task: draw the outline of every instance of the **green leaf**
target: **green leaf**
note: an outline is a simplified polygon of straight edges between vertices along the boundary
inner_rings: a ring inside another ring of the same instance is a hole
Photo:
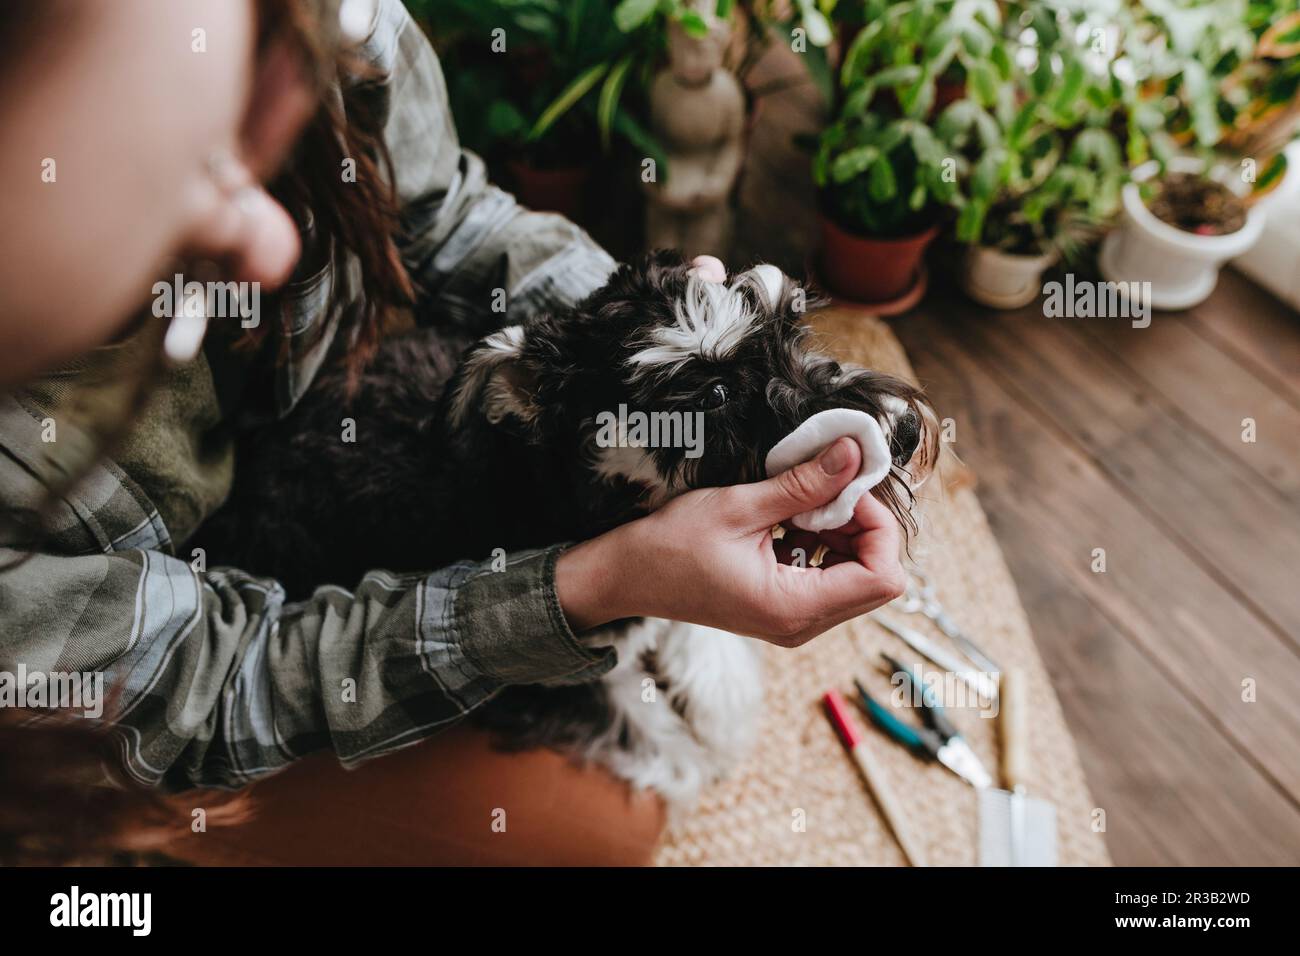
[[[967,141],[969,132],[973,130],[977,133],[981,144],[987,148],[996,145],[1000,142],[1000,134],[996,119],[973,100],[958,100],[945,109],[935,123],[935,132],[942,141],[961,147]]]
[[[864,72],[866,61],[875,40],[883,31],[883,20],[877,20],[868,24],[857,33],[844,56],[840,72],[841,85],[848,86],[859,73]]]
[[[881,131],[874,139],[873,144],[884,154],[891,153],[908,138],[911,124],[906,120],[893,123]]]
[[[1100,128],[1092,128],[1081,131],[1076,138],[1070,150],[1070,159],[1073,164],[1090,164],[1102,170],[1111,170],[1118,169],[1122,162],[1119,144],[1108,131]]]
[[[897,181],[892,167],[887,157],[882,157],[870,167],[868,186],[869,195],[877,202],[886,202],[894,198],[897,194]]]
[[[834,37],[832,28],[826,17],[819,11],[809,5],[802,12],[802,19],[810,42],[816,47],[826,47],[831,43]]]
[[[1262,193],[1268,191],[1278,184],[1286,173],[1288,161],[1285,153],[1277,153],[1267,162],[1262,173],[1258,175],[1253,187],[1254,193]]]
[[[996,68],[1000,77],[1004,80],[1010,79],[1012,74],[1013,66],[1009,55],[1003,43],[996,43],[991,51],[990,58],[993,64]]]
[[[603,150],[609,151],[613,118],[618,106],[618,102],[629,70],[633,62],[633,54],[626,54],[608,73],[600,91],[597,109],[597,121]]]
[[[1052,11],[1044,4],[1035,6],[1031,13],[1033,29],[1037,35],[1037,47],[1041,50],[1049,50],[1055,48],[1059,41],[1060,33]]]
[[[1045,95],[1050,88],[1054,78],[1050,65],[1049,57],[1040,56],[1038,63],[1030,75],[1030,83],[1032,92],[1037,96],[1041,97]]]
[[[543,112],[536,122],[526,138],[528,142],[534,142],[547,132],[555,122],[587,94],[601,79],[609,69],[609,63],[599,63],[585,70],[575,78]]]
[[[940,25],[925,38],[923,49],[926,60],[935,62],[948,46],[955,44],[957,37],[957,27],[949,21]]]
[[[948,154],[943,145],[927,125],[920,123],[914,123],[908,129],[913,152],[924,165],[937,167],[941,165]]]
[[[526,128],[526,120],[516,107],[511,103],[505,100],[494,100],[489,107],[486,116],[486,127],[489,133],[494,139],[507,141],[521,136]]]
[[[990,56],[993,45],[993,40],[985,29],[975,24],[971,24],[964,27],[961,31],[963,45],[972,58],[982,60]]]
[[[971,192],[973,198],[990,202],[1003,182],[1006,156],[1003,151],[994,149],[986,151],[975,164],[971,179]]]
[[[679,22],[686,33],[690,36],[698,39],[707,37],[709,33],[708,23],[697,13],[693,11],[687,11],[680,17]]]
[[[1216,88],[1204,66],[1195,60],[1184,63],[1183,78],[1192,118],[1194,132],[1199,146],[1210,147],[1216,145],[1220,139],[1222,131],[1217,112],[1218,97]]]
[[[998,96],[999,83],[997,74],[992,65],[986,61],[979,60],[972,63],[967,68],[969,80],[969,85],[973,90],[977,99],[982,105],[987,107],[992,106],[996,103]]]
[[[983,202],[973,201],[963,206],[959,213],[956,226],[956,238],[963,243],[974,244],[979,242],[983,229],[983,225],[987,211],[987,206]]]
[[[1082,90],[1086,77],[1085,67],[1080,60],[1072,60],[1065,69],[1061,86],[1053,100],[1052,108],[1058,113],[1069,115],[1073,113],[1072,108]]]
[[[830,172],[831,178],[838,183],[844,183],[860,175],[870,167],[880,155],[879,149],[873,145],[855,147],[846,151],[838,156],[831,165]]]
[[[883,86],[901,86],[905,84],[915,83],[923,77],[924,71],[921,66],[913,64],[906,64],[889,67],[880,71],[870,79],[878,85]]]
[[[915,119],[924,119],[930,112],[934,104],[936,95],[936,85],[932,77],[927,74],[920,79],[902,90],[899,97],[901,107],[905,116]]]
[[[810,79],[821,95],[823,102],[829,106],[834,100],[834,79],[826,48],[813,46],[806,49],[801,56]]]
[[[613,11],[613,19],[616,26],[621,32],[628,33],[632,32],[649,20],[658,6],[658,0],[622,0]]]
[[[842,110],[844,116],[855,116],[863,113],[869,108],[877,90],[874,80],[868,80],[855,87],[845,99]]]
[[[1032,101],[1024,104],[1007,130],[1007,141],[1014,148],[1018,149],[1023,145],[1026,136],[1033,125],[1036,113],[1036,104]]]
[[[669,165],[667,156],[662,146],[655,137],[644,129],[625,111],[616,111],[614,118],[614,129],[644,156],[654,160],[661,179],[666,181],[669,174]]]

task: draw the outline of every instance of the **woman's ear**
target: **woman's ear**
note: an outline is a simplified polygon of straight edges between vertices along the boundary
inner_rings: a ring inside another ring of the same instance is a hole
[[[471,348],[464,359],[454,387],[450,413],[452,426],[462,427],[476,412],[483,415],[491,425],[499,425],[509,416],[530,427],[537,424],[540,409],[536,402],[536,374],[523,362],[524,326],[517,325],[507,327],[487,337]]]

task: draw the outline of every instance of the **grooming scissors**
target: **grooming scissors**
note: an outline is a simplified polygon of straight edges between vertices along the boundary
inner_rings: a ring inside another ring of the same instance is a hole
[[[1001,672],[1000,666],[987,655],[964,633],[939,602],[933,584],[925,573],[916,567],[910,570],[905,594],[894,604],[905,613],[921,613],[932,621],[962,652],[967,658],[981,670],[995,676]]]
[[[855,681],[861,702],[873,722],[890,737],[924,759],[938,762],[978,790],[992,786],[992,777],[977,756],[947,717],[932,689],[925,684],[919,674],[885,654],[881,655],[895,674],[901,674],[909,691],[917,696],[923,726],[917,727],[899,719],[890,708],[879,704],[861,682]]]

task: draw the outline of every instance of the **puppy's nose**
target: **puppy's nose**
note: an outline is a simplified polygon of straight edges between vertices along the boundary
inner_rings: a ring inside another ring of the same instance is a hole
[[[890,451],[894,463],[901,466],[908,462],[919,444],[921,433],[921,422],[916,412],[909,408],[895,418],[890,439]]]

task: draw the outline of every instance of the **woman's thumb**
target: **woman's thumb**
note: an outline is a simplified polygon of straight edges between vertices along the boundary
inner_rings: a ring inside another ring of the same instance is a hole
[[[846,437],[842,437],[825,449],[817,458],[794,467],[772,478],[749,486],[746,490],[752,495],[747,512],[757,526],[768,527],[832,501],[856,475],[860,466],[861,452],[856,442]]]

